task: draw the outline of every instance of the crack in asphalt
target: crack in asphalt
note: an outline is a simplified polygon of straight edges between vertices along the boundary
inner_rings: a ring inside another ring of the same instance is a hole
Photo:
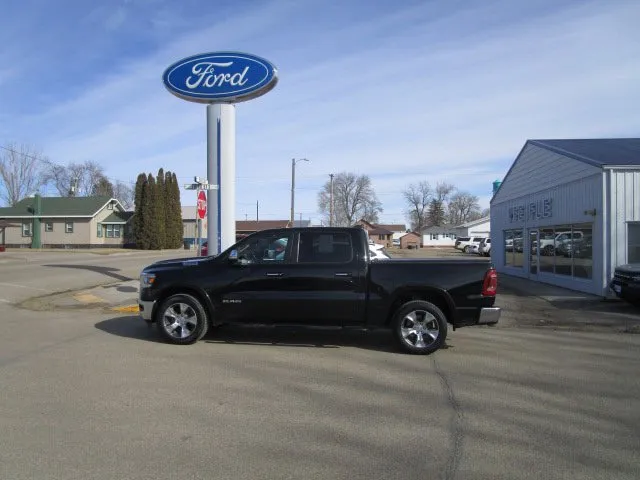
[[[448,402],[452,409],[452,414],[449,427],[450,433],[450,449],[445,471],[442,476],[442,480],[454,480],[458,470],[462,454],[463,442],[463,412],[461,407],[455,396],[450,382],[446,374],[440,368],[435,358],[431,358],[435,372],[439,379],[443,389],[447,396]]]

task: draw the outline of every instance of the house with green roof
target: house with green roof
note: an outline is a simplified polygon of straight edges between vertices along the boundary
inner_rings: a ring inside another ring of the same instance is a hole
[[[132,241],[132,221],[133,212],[127,212],[117,199],[103,196],[96,197],[40,197],[39,208],[35,197],[25,198],[12,207],[0,208],[0,222],[5,221],[8,226],[0,231],[0,244],[9,247],[31,247],[34,234],[34,219],[39,218],[41,246],[45,248],[73,248],[120,247]]]

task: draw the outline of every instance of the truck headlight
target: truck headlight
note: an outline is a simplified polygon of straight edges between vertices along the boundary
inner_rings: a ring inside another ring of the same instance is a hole
[[[155,284],[156,279],[156,275],[154,274],[146,273],[142,273],[140,276],[140,284],[142,288],[148,288]]]

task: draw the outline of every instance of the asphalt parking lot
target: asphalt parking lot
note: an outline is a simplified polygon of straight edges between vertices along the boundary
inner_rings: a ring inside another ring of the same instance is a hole
[[[426,358],[399,354],[388,334],[229,328],[215,329],[200,343],[185,348],[166,344],[134,314],[122,310],[136,295],[137,271],[152,259],[190,254],[186,252],[141,253],[116,256],[78,254],[0,258],[0,323],[5,333],[0,339],[0,479],[84,479],[393,478],[508,478],[638,478],[640,467],[640,343],[638,311],[619,302],[605,302],[561,289],[532,290],[530,285],[503,278],[499,302],[505,312],[498,327],[469,327],[449,333],[447,347]]]

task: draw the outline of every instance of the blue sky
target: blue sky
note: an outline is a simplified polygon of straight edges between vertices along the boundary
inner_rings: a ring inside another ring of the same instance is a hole
[[[264,96],[237,106],[237,219],[254,218],[257,200],[263,220],[289,217],[291,157],[307,157],[311,162],[297,165],[296,214],[318,222],[317,193],[330,174],[345,171],[369,174],[383,206],[382,223],[405,221],[402,191],[411,181],[448,181],[479,196],[483,207],[488,206],[493,179],[502,178],[525,141],[530,138],[582,138],[638,135],[640,94],[640,3],[633,1],[582,2],[552,1],[331,1],[195,1],[134,0],[101,2],[25,0],[2,5],[0,32],[0,144],[29,142],[57,163],[92,160],[102,163],[109,178],[133,183],[140,171],[156,173],[159,167],[175,171],[183,184],[206,174],[205,106],[180,100],[168,93],[160,80],[166,66],[195,53],[224,50],[244,51],[267,58],[277,66],[280,80],[276,88]],[[195,205],[195,193],[182,191],[182,205]]]

